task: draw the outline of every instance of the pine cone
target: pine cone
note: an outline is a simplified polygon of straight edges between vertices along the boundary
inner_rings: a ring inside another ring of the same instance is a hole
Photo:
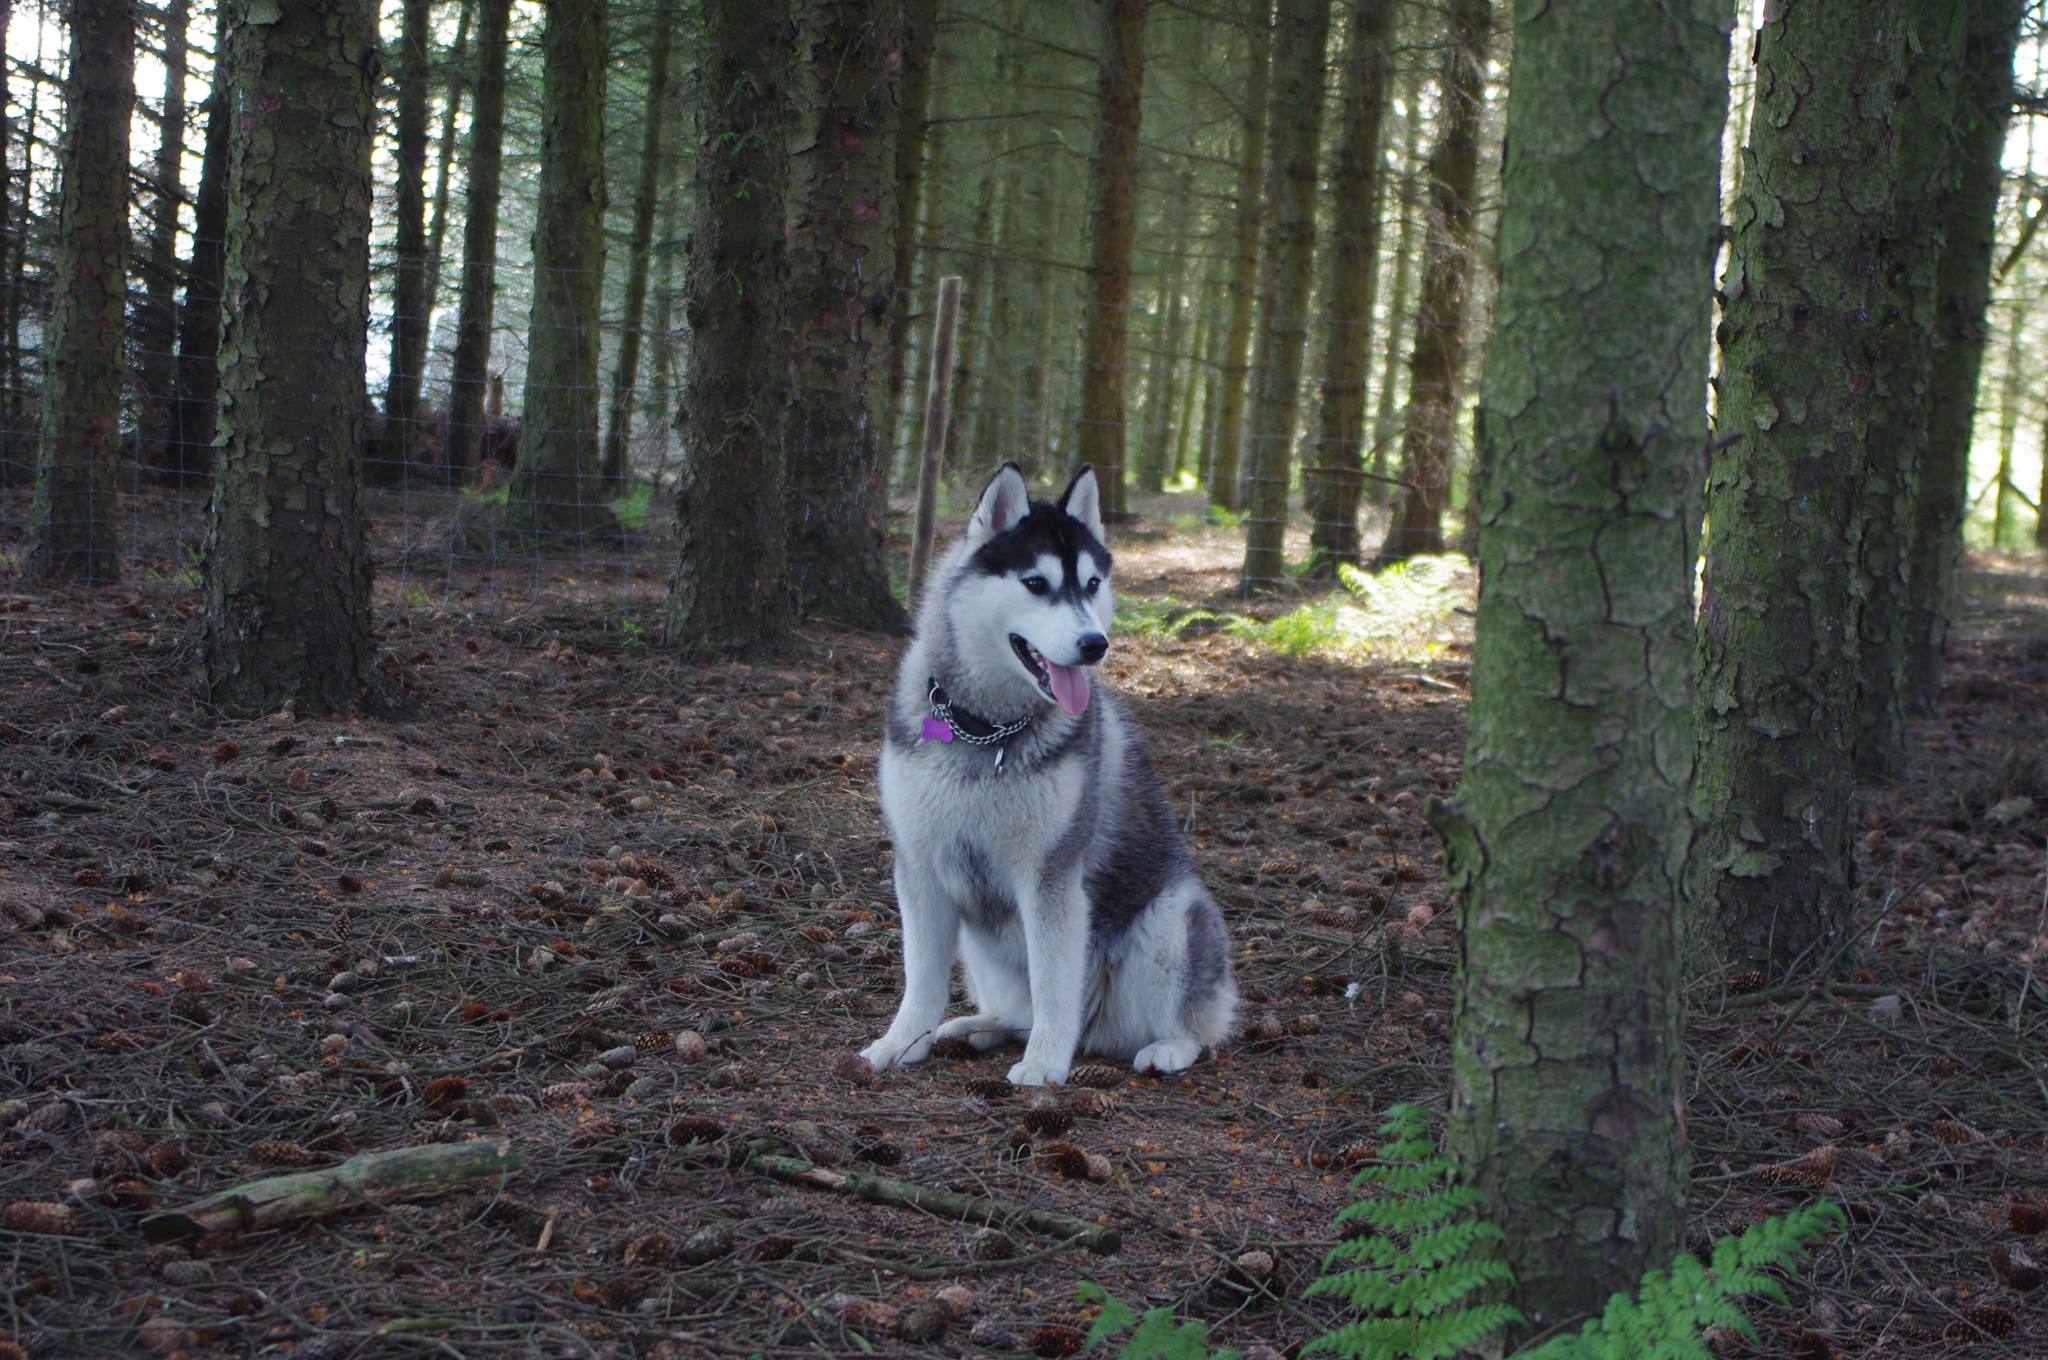
[[[1067,1083],[1074,1087],[1102,1089],[1112,1089],[1123,1084],[1128,1075],[1124,1068],[1107,1064],[1083,1064],[1071,1068]]]
[[[970,1094],[977,1098],[990,1101],[1000,1101],[1009,1099],[1016,1091],[1006,1079],[991,1077],[977,1077],[969,1081],[966,1088]]]
[[[71,1232],[74,1222],[74,1213],[70,1206],[51,1202],[17,1201],[7,1205],[0,1213],[0,1226],[15,1232],[56,1235]]]
[[[1080,1148],[1066,1141],[1045,1143],[1036,1149],[1035,1158],[1043,1161],[1050,1170],[1067,1179],[1080,1180],[1086,1179],[1088,1174],[1088,1155]]]
[[[673,1042],[673,1035],[667,1031],[655,1030],[642,1033],[634,1039],[633,1046],[640,1054],[650,1054],[666,1050]]]
[[[306,1167],[319,1164],[324,1160],[323,1155],[298,1142],[282,1139],[264,1139],[256,1142],[248,1150],[248,1159],[255,1165],[269,1167]]]

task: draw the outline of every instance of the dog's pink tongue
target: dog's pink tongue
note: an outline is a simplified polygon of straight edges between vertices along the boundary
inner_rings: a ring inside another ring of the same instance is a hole
[[[1075,666],[1061,666],[1047,661],[1046,666],[1054,696],[1061,710],[1071,716],[1079,716],[1087,708],[1090,697],[1090,682],[1083,668]]]

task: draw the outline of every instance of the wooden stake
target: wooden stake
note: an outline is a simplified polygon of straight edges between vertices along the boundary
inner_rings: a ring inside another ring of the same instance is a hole
[[[945,276],[939,281],[938,308],[935,316],[922,445],[920,459],[909,576],[909,593],[914,609],[930,560],[936,510],[936,499],[951,409],[956,330],[962,282],[961,276]]]

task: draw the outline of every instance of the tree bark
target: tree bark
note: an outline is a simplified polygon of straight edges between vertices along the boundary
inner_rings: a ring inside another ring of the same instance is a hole
[[[977,410],[977,421],[971,438],[966,419],[955,418],[949,426],[943,460],[947,468],[962,468],[963,445],[973,448],[977,457],[988,457],[996,451],[981,438],[994,403],[979,399],[978,374],[984,355],[994,348],[986,332],[990,319],[996,277],[993,240],[1000,175],[994,166],[984,166],[979,180],[970,232],[974,255],[966,267],[959,332],[959,352],[953,380],[953,398],[957,411]]]
[[[904,15],[901,0],[806,0],[803,40],[812,90],[811,150],[797,166],[799,198],[792,247],[792,322],[798,338],[798,395],[789,448],[788,522],[791,570],[800,608],[857,627],[900,628],[908,618],[890,589],[885,560],[885,499],[889,313],[896,304],[895,243],[901,224],[893,171]]]
[[[1690,757],[1691,600],[1699,505],[1729,17],[1726,0],[1582,0],[1520,11],[1510,86],[1502,196],[1498,337],[1484,373],[1481,435],[1488,445],[1470,725],[1463,780],[1454,802],[1432,806],[1462,926],[1453,1036],[1451,1142],[1463,1179],[1483,1195],[1481,1216],[1502,1226],[1521,1308],[1539,1329],[1568,1324],[1682,1249],[1686,1182],[1678,922],[1689,825],[1683,796]]]
[[[633,228],[629,251],[625,301],[603,461],[603,476],[607,485],[617,486],[625,481],[631,421],[631,400],[637,377],[642,344],[654,223],[660,200],[663,137],[670,112],[668,93],[672,33],[680,19],[675,0],[664,0],[652,13],[639,183],[636,187]]]
[[[241,301],[227,310],[221,348],[220,441],[206,547],[203,660],[210,697],[219,704],[261,713],[290,703],[301,713],[335,713],[375,704],[370,609],[371,571],[361,494],[360,452],[367,401],[365,369],[370,286],[371,156],[377,35],[376,0],[339,0],[319,6],[278,6],[266,0],[233,0],[224,81],[240,108],[232,140],[226,294]]]
[[[162,14],[164,81],[159,142],[152,179],[147,256],[142,273],[143,297],[131,323],[137,380],[142,394],[138,437],[141,458],[155,468],[175,467],[177,299],[177,240],[186,118],[185,85],[189,0],[169,0]]]
[[[170,470],[181,475],[205,474],[210,467],[217,422],[218,373],[228,212],[227,188],[230,133],[235,114],[226,85],[216,78],[206,102],[206,130],[201,175],[194,204],[195,222],[192,251],[186,266],[184,302],[179,315],[176,406],[174,428],[175,460]],[[216,68],[228,46],[227,5],[220,5],[214,45]]]
[[[0,489],[13,485],[17,478],[17,438],[20,398],[20,277],[14,266],[19,243],[15,209],[12,167],[13,120],[7,112],[12,106],[11,67],[0,59],[0,269],[6,277],[0,280],[0,344],[4,344],[4,353],[0,353]],[[13,0],[0,0],[0,36],[11,27]]]
[[[1373,505],[1385,505],[1390,499],[1386,477],[1392,449],[1406,411],[1396,400],[1402,389],[1401,370],[1413,338],[1409,313],[1420,190],[1417,160],[1420,150],[1419,77],[1410,77],[1404,101],[1404,145],[1399,186],[1393,205],[1400,222],[1393,258],[1393,285],[1387,310],[1387,325],[1366,496]]]
[[[900,442],[898,432],[908,374],[912,319],[916,316],[915,265],[921,242],[920,218],[921,186],[932,112],[932,73],[937,57],[938,0],[904,0],[905,17],[901,52],[902,75],[898,93],[900,124],[894,147],[895,198],[903,220],[895,240],[893,274],[899,296],[888,317],[887,431],[883,446],[886,457],[897,457]],[[929,222],[922,227],[922,236],[937,236]],[[908,451],[906,462],[915,460],[915,448]]]
[[[119,456],[125,296],[129,243],[127,212],[130,119],[134,101],[133,53],[135,13],[131,0],[71,0],[72,53],[65,88],[66,119],[62,152],[57,254],[49,312],[44,322],[41,432],[25,576],[98,585],[120,578],[116,466]]]
[[[1366,402],[1379,268],[1382,130],[1390,76],[1394,0],[1353,0],[1346,48],[1343,129],[1337,160],[1334,229],[1323,292],[1325,333],[1319,435],[1314,451],[1318,466],[1304,471],[1304,489],[1311,520],[1311,574],[1329,578],[1338,564],[1359,565],[1362,553],[1358,521],[1363,485]]]
[[[1208,499],[1212,505],[1234,513],[1240,508],[1239,485],[1254,302],[1260,278],[1260,254],[1265,206],[1261,196],[1264,188],[1269,84],[1272,51],[1271,0],[1246,0],[1245,27],[1250,49],[1246,64],[1242,123],[1239,131],[1237,205],[1230,289],[1230,309],[1221,358],[1219,405],[1208,482]]]
[[[468,72],[468,50],[476,0],[462,0],[457,30],[450,56],[448,88],[438,140],[439,146],[427,247],[428,275],[425,293],[431,309],[439,303],[453,163],[461,108],[466,92]]]
[[[1444,50],[1439,117],[1441,130],[1425,171],[1429,186],[1420,306],[1417,317],[1402,449],[1404,488],[1374,566],[1389,565],[1415,555],[1441,553],[1445,547],[1442,525],[1450,463],[1457,444],[1458,379],[1464,362],[1466,309],[1473,245],[1474,194],[1491,22],[1489,0],[1452,0],[1451,39]]]
[[[792,623],[785,522],[785,449],[793,390],[787,304],[790,269],[785,223],[795,27],[787,0],[709,0],[704,10],[698,149],[691,171],[692,226],[683,295],[692,346],[676,425],[683,442],[676,503],[677,562],[665,616],[667,645],[705,651],[755,650],[776,643]]]
[[[2011,310],[2003,376],[1999,392],[1998,461],[1990,493],[1993,503],[1993,516],[1991,546],[1994,551],[2004,551],[2009,531],[2009,490],[2013,483],[2013,457],[2018,428],[2025,369],[2025,335],[2029,314],[2027,291],[2027,271],[2023,265],[2015,274],[2015,295],[2008,305]]]
[[[1872,317],[1882,296],[1878,266],[1890,225],[1892,89],[1903,79],[1901,29],[1888,4],[1875,14],[1869,0],[1780,0],[1757,40],[1758,94],[1725,294],[1718,428],[1741,439],[1716,453],[1707,487],[1708,547],[1697,646],[1693,803],[1699,822],[1693,932],[1714,958],[1776,977],[1816,966],[1844,931],[1854,902],[1852,793],[1858,646],[1854,601],[1858,498],[1878,360]]]
[[[1285,578],[1284,539],[1288,515],[1293,442],[1298,415],[1316,239],[1316,193],[1331,0],[1280,0],[1272,108],[1268,118],[1274,130],[1266,195],[1273,208],[1265,244],[1273,290],[1262,298],[1253,424],[1248,449],[1250,490],[1241,581],[1246,590],[1269,586]]]
[[[384,431],[382,451],[392,475],[403,478],[413,471],[417,452],[416,413],[419,405],[431,307],[426,288],[429,266],[426,243],[425,178],[428,149],[428,88],[430,76],[431,0],[404,0],[401,33],[394,66],[398,90],[395,205],[395,276],[389,369],[384,397]]]
[[[479,467],[485,433],[491,334],[494,307],[498,217],[501,196],[509,17],[513,0],[479,0],[476,91],[467,158],[466,210],[456,344],[450,381],[449,452],[450,476],[458,482],[470,479]]]
[[[1942,253],[1936,280],[1937,338],[1928,397],[1928,443],[1920,480],[1908,557],[1909,594],[1906,612],[1906,702],[1909,712],[1933,713],[1938,703],[1943,652],[1952,614],[1955,572],[1960,553],[1977,385],[1987,335],[1986,318],[2001,185],[2003,149],[2014,89],[2013,68],[2022,11],[2021,0],[1983,0],[1967,8],[1959,113],[1951,137],[1952,166],[1944,197]]]
[[[1077,462],[1096,468],[1104,516],[1112,519],[1125,514],[1125,372],[1130,279],[1135,230],[1136,176],[1144,66],[1145,0],[1104,0],[1096,106],[1096,134],[1090,182],[1090,263],[1082,352],[1083,378]]]
[[[1191,248],[1189,238],[1192,172],[1184,167],[1176,177],[1174,194],[1167,211],[1169,234],[1153,331],[1153,352],[1149,366],[1144,437],[1136,478],[1142,488],[1154,494],[1162,493],[1171,460],[1169,450],[1175,443],[1177,417],[1175,392],[1178,372],[1184,366],[1181,351],[1185,341],[1187,302],[1185,295],[1186,262]]]

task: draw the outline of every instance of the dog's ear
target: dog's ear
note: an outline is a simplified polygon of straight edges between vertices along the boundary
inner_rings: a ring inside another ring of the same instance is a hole
[[[1098,482],[1092,466],[1084,465],[1079,470],[1060,497],[1058,504],[1066,513],[1083,523],[1098,540],[1103,539],[1103,525]]]
[[[983,492],[967,530],[967,538],[974,543],[984,542],[1012,528],[1029,513],[1030,504],[1029,489],[1017,464],[1009,461],[992,478]]]

